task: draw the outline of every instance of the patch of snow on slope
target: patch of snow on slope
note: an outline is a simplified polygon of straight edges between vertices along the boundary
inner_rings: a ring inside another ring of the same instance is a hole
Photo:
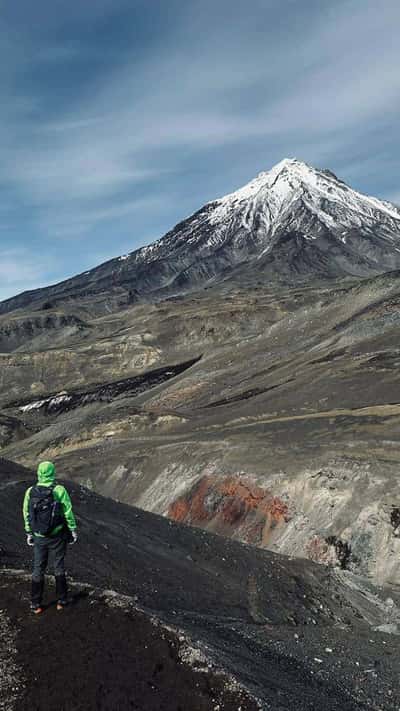
[[[19,408],[21,412],[28,412],[37,409],[39,409],[45,404],[46,400],[39,400],[41,401],[36,401],[28,404]]]
[[[69,402],[73,397],[65,394],[61,394],[50,398],[46,398],[38,401],[35,401],[19,408],[20,412],[27,412],[39,409],[46,405],[48,405],[50,408],[58,405],[64,402]]]

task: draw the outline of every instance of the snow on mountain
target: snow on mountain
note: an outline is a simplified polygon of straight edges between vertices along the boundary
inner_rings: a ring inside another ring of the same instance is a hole
[[[295,159],[284,159],[268,172],[263,172],[243,187],[238,190],[219,199],[215,208],[210,216],[210,222],[216,225],[229,220],[234,212],[242,214],[242,223],[245,228],[252,228],[256,214],[262,217],[263,226],[273,234],[296,206],[299,200],[303,200],[303,207],[307,209],[329,228],[334,227],[348,229],[369,226],[384,222],[396,232],[400,232],[400,210],[389,203],[364,195],[350,188],[329,171],[317,170],[306,164]]]
[[[179,224],[162,239],[133,253],[131,257],[136,263],[150,262],[181,255],[188,250],[202,257],[208,257],[217,250],[231,251],[225,256],[233,263],[244,261],[251,256],[259,258],[273,248],[276,237],[288,232],[295,232],[302,235],[305,240],[315,240],[329,234],[344,245],[356,234],[385,241],[377,250],[377,254],[372,258],[372,249],[367,250],[378,270],[381,250],[397,251],[400,247],[400,210],[392,204],[362,194],[352,189],[328,170],[318,170],[296,159],[284,159],[267,172],[262,172],[247,184],[235,191],[207,204],[199,211]],[[381,267],[394,268],[386,256]]]
[[[400,269],[400,209],[393,204],[364,195],[352,189],[330,171],[316,169],[296,159],[285,159],[266,172],[262,172],[247,184],[233,192],[206,204],[195,213],[182,221],[155,243],[111,260],[87,272],[52,287],[26,293],[0,304],[0,314],[41,299],[79,298],[99,294],[97,308],[110,310],[152,295],[182,293],[225,278],[234,272],[236,278],[240,278],[239,270],[246,270],[246,284],[250,271],[258,279],[284,279],[287,284],[296,279],[335,277],[346,275],[361,277]],[[115,298],[111,305],[107,300],[112,292]]]
[[[310,199],[309,207],[316,206],[321,198],[339,204],[346,210],[353,209],[365,215],[371,214],[371,210],[379,210],[396,220],[400,220],[400,210],[391,204],[362,194],[350,188],[330,171],[326,170],[317,170],[307,164],[294,159],[284,159],[268,172],[262,172],[254,179],[238,190],[219,199],[218,206],[214,212],[213,219],[219,218],[230,209],[245,201],[263,203],[268,206],[275,219],[291,206],[293,200],[302,192],[307,193]]]

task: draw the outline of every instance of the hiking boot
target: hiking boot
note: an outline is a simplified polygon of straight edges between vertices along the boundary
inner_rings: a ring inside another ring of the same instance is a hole
[[[58,611],[62,611],[68,604],[68,600],[59,600],[58,599],[56,608]]]
[[[44,609],[41,605],[37,605],[33,603],[31,603],[30,608],[31,612],[36,615],[39,615],[43,613]]]

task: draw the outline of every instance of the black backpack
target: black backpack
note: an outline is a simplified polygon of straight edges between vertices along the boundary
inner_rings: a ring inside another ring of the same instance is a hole
[[[54,486],[37,486],[32,487],[30,494],[29,509],[29,522],[33,533],[39,534],[46,536],[50,534],[54,528],[64,522],[64,518],[61,504],[54,499],[53,492]]]

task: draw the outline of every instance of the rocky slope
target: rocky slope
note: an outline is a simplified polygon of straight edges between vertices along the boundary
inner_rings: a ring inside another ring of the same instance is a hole
[[[182,298],[120,312],[110,320],[96,319],[91,322],[92,340],[72,342],[67,350],[3,355],[1,372],[3,417],[15,425],[15,434],[4,441],[3,453],[33,467],[40,458],[54,458],[61,470],[74,479],[119,500],[262,546],[339,565],[371,576],[376,581],[400,582],[399,540],[393,536],[398,508],[399,428],[398,331],[400,280],[397,272],[353,284],[241,290],[220,287]],[[136,358],[148,349],[155,359],[153,367],[138,367]]]
[[[304,560],[293,560],[188,527],[102,497],[67,482],[73,498],[80,529],[80,542],[68,552],[68,567],[75,581],[72,587],[74,604],[61,615],[54,610],[52,582],[48,580],[48,607],[42,618],[33,620],[26,614],[29,587],[27,571],[31,553],[24,541],[20,509],[24,488],[32,482],[32,473],[4,460],[0,460],[0,686],[3,709],[43,708],[43,698],[49,711],[59,708],[118,709],[122,706],[137,709],[184,709],[189,708],[251,711],[256,708],[274,711],[304,710],[353,711],[364,709],[396,710],[399,704],[398,675],[399,596],[395,589],[378,589],[349,573],[340,573]],[[55,681],[50,690],[39,665],[43,644],[49,653],[47,670],[54,669]]]

